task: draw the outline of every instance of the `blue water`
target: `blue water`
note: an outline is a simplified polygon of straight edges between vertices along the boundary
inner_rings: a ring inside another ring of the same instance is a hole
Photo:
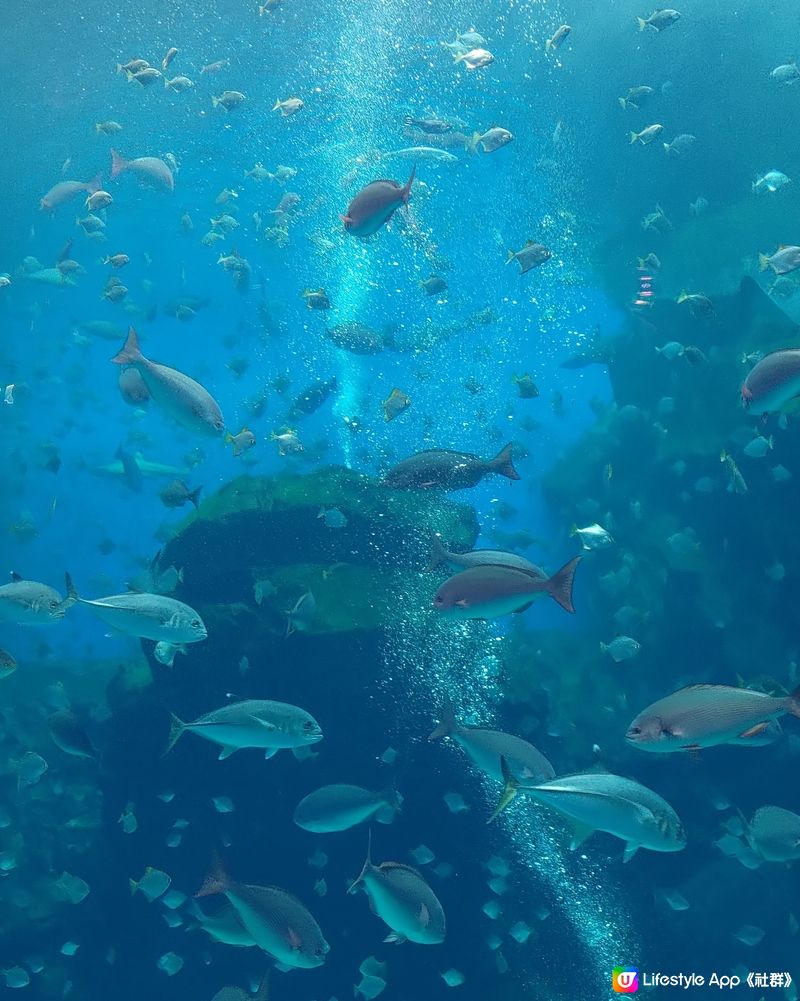
[[[210,942],[181,907],[182,925],[168,928],[163,905],[129,893],[128,881],[154,865],[190,896],[220,849],[236,879],[288,887],[314,912],[332,947],[324,969],[272,974],[272,1000],[350,998],[366,956],[388,961],[386,999],[436,999],[450,991],[439,974],[453,967],[466,976],[455,996],[527,999],[610,998],[613,966],[720,973],[792,969],[797,874],[781,865],[747,869],[714,846],[727,824],[767,803],[797,808],[792,769],[796,737],[764,749],[719,748],[696,759],[632,753],[621,738],[637,709],[688,682],[790,684],[796,671],[793,481],[781,489],[766,470],[778,463],[792,469],[797,437],[772,423],[776,449],[756,464],[739,454],[753,427],[735,436],[738,375],[671,452],[668,399],[703,401],[706,377],[751,335],[735,291],[745,275],[767,290],[774,276],[757,273],[757,254],[793,241],[794,185],[753,205],[752,180],[771,167],[798,176],[796,88],[771,81],[768,71],[791,56],[798,16],[785,5],[685,1],[680,22],[661,33],[636,31],[642,5],[524,2],[477,5],[368,0],[342,6],[290,0],[261,17],[257,5],[72,4],[45,11],[11,0],[3,15],[12,42],[0,56],[6,153],[0,160],[1,270],[12,282],[0,290],[0,388],[12,386],[13,405],[0,405],[0,525],[5,569],[61,589],[67,570],[85,598],[119,593],[140,576],[193,509],[168,510],[157,496],[175,474],[145,478],[141,491],[100,472],[122,446],[143,461],[174,467],[207,498],[239,476],[308,475],[338,465],[376,481],[398,460],[427,448],[450,448],[489,458],[511,440],[520,483],[493,476],[453,499],[473,507],[481,530],[475,547],[515,548],[551,572],[581,550],[570,523],[604,521],[618,540],[611,553],[588,553],[576,579],[574,619],[546,600],[524,615],[481,623],[432,622],[427,608],[439,580],[421,574],[416,544],[380,556],[396,575],[383,630],[270,636],[230,628],[164,669],[149,642],[113,634],[82,606],[46,628],[0,623],[0,643],[20,664],[3,686],[0,756],[8,825],[0,830],[0,851],[15,859],[0,884],[0,970],[27,969],[27,996],[209,998],[226,983],[251,988],[271,962],[263,953]],[[603,766],[658,790],[682,816],[690,842],[680,855],[642,851],[623,867],[620,841],[600,834],[571,853],[564,827],[548,813],[518,803],[487,828],[499,790],[454,747],[425,740],[449,699],[463,721],[515,732],[534,742],[562,774]],[[448,914],[443,946],[382,945],[385,929],[363,897],[344,894],[363,863],[367,828],[316,837],[291,824],[295,802],[320,784],[343,781],[402,790],[405,810],[391,828],[373,824],[374,858],[412,862],[409,851],[425,843],[454,873],[429,877]],[[191,720],[234,697],[275,698],[302,705],[324,723],[325,739],[313,763],[245,751],[224,762],[191,734],[163,759],[170,711]],[[144,354],[198,379],[218,401],[231,434],[250,427],[257,445],[237,459],[219,439],[193,437],[153,405],[138,411],[121,400],[111,359],[123,342],[80,331],[95,319],[137,329]],[[388,155],[420,141],[403,133],[403,117],[443,117],[468,136],[500,124],[515,135],[508,147],[439,165],[420,158],[410,204],[368,242],[347,235],[340,218],[362,185],[382,176],[404,184],[415,161]],[[112,194],[103,242],[81,232],[82,195],[48,215],[37,203],[57,181],[97,175]],[[112,145],[125,155],[175,158],[175,189],[170,195],[109,174]],[[100,763],[65,755],[48,737],[47,716],[66,698],[100,749]],[[180,50],[168,72],[194,80],[184,94],[127,82],[115,65],[140,56],[157,66],[171,44]],[[333,346],[324,330],[353,320],[393,336],[395,347],[364,357]],[[496,60],[476,73],[455,65],[442,43],[474,25]],[[671,340],[702,345],[710,368],[651,371],[652,348]],[[718,327],[695,326],[669,302],[685,286],[718,302]],[[652,313],[633,311],[639,256],[663,256]],[[40,285],[29,274],[53,266],[68,239],[82,270],[69,288]],[[312,415],[289,419],[289,405],[310,383],[335,377],[339,390]],[[488,859],[496,853],[512,866],[498,919],[486,916]],[[595,331],[622,344],[612,366],[560,367],[592,345]],[[230,538],[244,570],[283,562],[262,538]],[[130,289],[123,305],[102,301],[107,255],[124,252],[131,262],[115,274]],[[696,565],[678,568],[664,541],[688,525],[701,543]],[[531,239],[546,244],[553,258],[524,277],[506,255]],[[734,453],[751,486],[747,498],[728,495],[718,459],[722,446]],[[282,246],[266,237],[272,211],[287,191],[300,195]],[[637,660],[614,665],[598,648],[623,632],[643,643]],[[92,887],[80,905],[56,900],[51,884],[66,870]],[[50,767],[36,786],[18,788],[19,761],[36,751]],[[250,262],[250,288],[239,291],[217,258],[234,252]],[[646,110],[622,112],[616,98],[644,82],[655,89]],[[244,176],[257,164],[297,168],[286,187]],[[639,221],[659,203],[675,225],[667,238],[644,232]],[[306,452],[282,457],[269,434],[296,427]],[[695,150],[671,159],[660,145],[682,131],[698,136]],[[627,133],[657,121],[666,129],[652,146],[630,146]],[[239,227],[205,247],[211,219],[230,211]],[[380,406],[396,386],[412,405],[389,423]],[[545,57],[544,41],[564,22],[574,30],[557,54]],[[176,595],[214,594],[216,566]],[[333,309],[308,310],[302,291],[324,287]],[[418,284],[435,272],[449,284],[445,294],[428,298]],[[643,615],[637,629],[620,627],[613,614],[629,604]],[[210,100],[230,88],[246,95],[228,114]],[[300,95],[304,110],[284,120],[272,104]],[[622,387],[634,387],[638,414],[621,421]],[[513,378],[531,374],[540,396],[523,400]],[[471,809],[451,816],[441,797],[459,791]],[[169,980],[156,962],[170,952],[184,964]],[[766,931],[754,947],[735,937],[744,924]],[[189,321],[175,317],[177,303],[203,300]],[[139,827],[127,835],[118,820],[130,803]],[[518,920],[533,928],[524,945],[508,935]],[[687,205],[702,195],[710,208],[694,222]],[[179,845],[166,844],[176,819],[188,821]],[[319,847],[330,857],[322,874],[307,863]],[[119,136],[98,135],[95,122],[121,122]],[[705,474],[718,484],[708,497],[691,488]],[[210,797],[231,797],[234,813],[217,814]],[[665,904],[665,890],[687,898],[688,911]],[[787,577],[780,584],[763,572],[779,559]],[[608,575],[626,572],[626,584],[614,593]],[[399,751],[394,767],[379,760],[388,746]]]

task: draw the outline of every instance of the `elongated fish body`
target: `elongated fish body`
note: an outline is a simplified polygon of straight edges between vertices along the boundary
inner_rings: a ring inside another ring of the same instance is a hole
[[[666,753],[684,750],[694,750],[729,743],[745,744],[748,737],[759,737],[768,729],[769,723],[787,713],[800,717],[800,702],[796,693],[784,698],[774,697],[759,691],[722,685],[695,685],[678,691],[652,704],[634,719],[626,734],[627,741],[641,750]]]
[[[539,597],[547,594],[568,612],[574,613],[572,590],[575,570],[582,557],[575,557],[549,578],[537,568],[533,571],[510,566],[480,565],[464,570],[445,581],[434,596],[432,604],[436,611],[450,619],[491,619],[526,610]]]
[[[782,411],[800,395],[800,349],[788,349],[770,353],[760,360],[747,375],[741,388],[742,403],[752,415],[759,415]]]
[[[751,848],[766,861],[784,862],[800,858],[800,815],[776,806],[768,805],[758,809],[746,829],[746,836]]]
[[[118,177],[121,173],[130,172],[136,174],[140,181],[157,189],[172,192],[174,188],[174,176],[168,164],[160,158],[148,156],[127,160],[117,150],[111,149],[112,160],[111,175],[112,180]]]
[[[444,564],[452,568],[467,569],[477,566],[488,565],[508,566],[534,573],[545,579],[546,575],[543,571],[530,561],[513,553],[502,550],[475,550],[462,553],[452,553],[446,549],[437,535],[431,534],[431,554],[429,563],[426,569],[431,571]]]
[[[145,358],[140,349],[135,330],[131,327],[125,345],[111,361],[117,364],[131,367],[139,372],[150,395],[159,407],[178,423],[193,433],[217,437],[225,430],[225,424],[218,404],[203,386],[183,373]]]
[[[299,900],[286,890],[278,887],[250,885],[231,880],[220,865],[218,865],[195,896],[201,897],[217,893],[223,893],[235,910],[242,924],[258,947],[284,965],[293,968],[311,969],[323,965],[330,948],[315,918]]]
[[[380,354],[387,346],[387,339],[378,331],[362,323],[355,321],[349,321],[326,329],[325,335],[334,345],[353,354],[366,355]]]
[[[449,736],[460,746],[477,767],[493,780],[500,782],[504,780],[501,761],[505,759],[514,775],[525,781],[539,783],[555,777],[555,772],[548,759],[531,744],[519,737],[500,731],[463,725],[458,722],[451,706],[446,706],[441,723],[430,735],[429,740],[434,740]]]
[[[396,795],[385,792],[375,792],[358,786],[346,784],[333,784],[319,788],[301,800],[294,812],[294,822],[305,830],[316,833],[328,833],[342,831],[374,818],[379,822],[388,823],[392,821],[399,806]]]
[[[672,807],[656,793],[634,781],[608,773],[591,773],[559,778],[534,786],[519,786],[532,798],[558,812],[577,826],[576,835],[571,845],[573,849],[594,831],[608,832],[626,842],[625,862],[631,857],[639,847],[666,852],[679,851],[685,847],[686,839],[681,822]]]
[[[512,463],[512,446],[508,443],[492,460],[485,460],[474,454],[442,449],[427,450],[411,456],[394,466],[384,477],[383,484],[396,489],[429,489],[456,490],[474,487],[487,475],[495,473],[517,481],[519,476]]]
[[[256,748],[265,750],[267,758],[282,749],[298,749],[317,742],[323,738],[322,730],[314,718],[304,710],[291,704],[266,700],[248,700],[223,706],[187,724],[174,715],[167,751],[171,749],[184,732],[189,731],[221,746],[220,760],[240,749]]]
[[[80,599],[80,603],[87,606],[117,632],[155,641],[167,641],[174,644],[199,642],[207,638],[207,631],[201,618],[194,609],[182,602],[164,595],[142,592],[130,592],[94,600]]]
[[[408,866],[395,862],[384,862],[377,866],[373,865],[369,852],[360,876],[350,888],[351,893],[363,884],[368,895],[373,911],[392,931],[385,941],[401,943],[407,940],[420,944],[432,945],[444,942],[446,926],[445,916],[441,903],[420,873]]]
[[[68,592],[68,597],[64,598],[54,589],[43,583],[25,580],[14,573],[12,583],[0,586],[0,621],[20,625],[43,625],[57,623],[63,618],[65,613],[76,601],[75,596]]]
[[[374,181],[362,188],[349,204],[346,215],[342,218],[347,232],[354,236],[364,238],[376,233],[391,217],[398,208],[409,201],[416,168],[414,168],[406,184],[402,186],[392,180],[381,179]]]

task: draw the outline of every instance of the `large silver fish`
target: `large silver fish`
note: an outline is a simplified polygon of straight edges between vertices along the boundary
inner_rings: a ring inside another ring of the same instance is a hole
[[[323,965],[330,947],[314,917],[298,899],[284,889],[238,883],[230,878],[219,860],[194,898],[223,893],[232,905],[246,930],[261,949],[287,967],[311,969]]]
[[[545,576],[539,568],[530,561],[513,553],[502,550],[481,549],[460,553],[454,553],[447,550],[438,535],[431,533],[431,551],[429,563],[425,569],[430,572],[443,564],[459,569],[467,569],[471,567],[483,565],[493,565],[514,567],[531,572],[538,572]]]
[[[408,940],[421,944],[440,944],[445,938],[445,915],[441,904],[431,888],[420,874],[411,867],[395,862],[383,862],[376,866],[371,859],[371,838],[370,834],[367,856],[360,875],[347,892],[354,893],[359,886],[363,885],[370,899],[373,911],[392,930],[384,941],[398,943]]]
[[[43,583],[23,579],[19,574],[12,573],[12,582],[0,587],[0,621],[23,625],[39,625],[50,624],[60,621],[66,612],[78,599],[68,575],[66,575],[68,597],[63,598],[56,590]]]
[[[167,754],[185,731],[191,732],[221,746],[219,759],[223,760],[238,750],[253,748],[264,749],[266,759],[271,757],[280,749],[291,749],[295,751],[322,740],[323,734],[318,722],[303,709],[287,703],[265,700],[247,700],[227,705],[202,716],[193,722],[186,723],[173,714]]]
[[[175,644],[198,642],[205,640],[207,636],[206,628],[199,614],[188,605],[165,595],[131,591],[94,600],[79,598],[80,603],[87,606],[117,632],[158,642],[165,641]]]
[[[444,708],[441,721],[428,738],[432,741],[448,736],[460,746],[477,767],[492,779],[500,782],[504,780],[501,764],[503,758],[507,761],[513,773],[523,780],[538,783],[555,777],[555,772],[548,759],[531,744],[519,737],[500,731],[478,727],[464,726],[456,719],[452,705],[447,704]]]
[[[391,824],[402,802],[395,790],[376,792],[351,784],[331,784],[319,788],[302,799],[294,811],[294,822],[305,830],[317,833],[328,833],[342,831],[374,818],[379,823]]]
[[[628,862],[640,847],[655,851],[670,852],[682,850],[686,844],[686,836],[679,818],[671,806],[656,793],[632,780],[609,773],[588,773],[560,777],[541,784],[526,784],[518,782],[504,758],[502,764],[506,786],[492,819],[521,791],[538,802],[556,811],[570,822],[574,833],[569,847],[574,850],[596,831],[607,832],[625,841],[623,860]]]
[[[114,364],[132,367],[139,372],[152,399],[173,419],[188,430],[200,434],[214,436],[220,435],[226,429],[219,405],[204,387],[190,377],[179,371],[149,360],[141,352],[136,331],[131,326],[124,347],[111,359]]]
[[[800,815],[776,806],[768,805],[758,809],[745,829],[745,834],[752,850],[766,861],[784,862],[800,858]]]
[[[769,723],[787,713],[800,717],[800,693],[796,692],[786,698],[774,697],[759,691],[722,685],[701,684],[682,689],[650,705],[633,720],[626,734],[629,743],[642,750],[656,752],[669,752],[699,749],[733,742],[745,744],[748,737],[760,737],[768,727]]]
[[[536,566],[531,571],[508,565],[476,565],[456,574],[444,582],[433,597],[432,606],[440,614],[448,618],[486,620],[524,611],[539,597],[548,595],[567,612],[574,613],[572,594],[574,573],[582,557],[575,557],[549,577]]]

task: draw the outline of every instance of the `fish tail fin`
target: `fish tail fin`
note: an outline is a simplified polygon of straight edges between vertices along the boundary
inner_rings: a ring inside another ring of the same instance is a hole
[[[623,110],[627,110],[627,101],[625,97],[621,97],[617,99],[620,105],[620,106]]]
[[[112,180],[116,178],[128,168],[128,161],[113,147],[110,152],[112,161],[111,170],[111,178]]]
[[[226,446],[230,444],[234,440],[234,436],[229,432],[231,431],[226,431],[224,439],[224,445]]]
[[[193,895],[195,899],[210,895],[223,893],[230,887],[230,879],[219,856],[215,852],[212,862],[212,867],[199,890]]]
[[[138,337],[134,328],[130,327],[126,341],[123,347],[111,360],[113,363],[121,365],[130,365],[143,360],[143,356],[139,348]]]
[[[215,96],[211,97],[212,104],[212,108],[217,108],[221,102],[220,103],[220,98]]]
[[[269,992],[270,972],[269,967],[263,975],[257,992],[254,997],[253,1001],[269,1001],[270,991]],[[265,11],[265,7],[259,7],[259,11],[262,16]]]
[[[490,462],[489,465],[491,471],[508,478],[512,480],[519,480],[520,477],[513,464],[512,459],[512,443],[507,443],[501,450]]]
[[[471,138],[468,138],[465,143],[465,148],[468,153],[473,154],[477,152],[479,142],[482,134],[475,130]]]
[[[188,494],[187,498],[193,505],[197,510],[199,503],[200,495],[203,489],[202,485],[192,491]]]
[[[504,787],[494,811],[493,812],[487,823],[491,823],[497,816],[506,809],[517,795],[519,788],[519,782],[513,774],[505,757],[501,756],[501,769],[504,781]]]
[[[138,882],[132,878],[129,878],[128,882],[131,895],[133,896],[138,888]]]
[[[171,723],[167,746],[161,757],[165,757],[173,748],[182,735],[187,725],[175,714],[171,712]]]
[[[363,882],[366,875],[372,867],[371,853],[372,837],[371,826],[368,830],[368,841],[366,857],[360,873],[357,878],[348,889],[348,894],[354,893]]]
[[[276,101],[272,109],[273,112],[279,109],[281,104],[280,100],[276,98]]]
[[[411,173],[408,180],[402,190],[401,195],[403,202],[407,205],[409,201],[411,193],[411,189],[416,175],[416,163],[412,169]]]
[[[638,23],[638,27],[640,32],[644,31],[647,25],[646,20],[638,17],[636,19]]]
[[[510,249],[507,251],[506,264],[512,263],[510,262],[516,258],[516,254],[513,250]]]
[[[452,703],[448,699],[445,703],[442,709],[442,716],[438,725],[429,736],[430,741],[440,739],[453,733],[459,726]]]
[[[546,53],[548,53],[555,48],[554,43],[553,45],[552,39],[547,39],[545,43],[545,49]]]
[[[759,271],[764,272],[769,266],[769,258],[764,253],[759,253],[758,257],[759,261]]]
[[[65,581],[67,596],[65,600],[62,604],[66,607],[70,607],[79,601],[79,595],[70,574],[65,571]]]
[[[664,149],[667,154],[668,154],[672,152],[672,148],[671,144],[667,143],[662,143]]]
[[[677,304],[681,304],[689,298],[688,293],[683,289],[679,294],[676,300]]]
[[[431,531],[430,535],[431,539],[431,551],[428,565],[424,568],[426,572],[430,572],[434,570],[442,564],[448,561],[449,555],[440,538],[435,532]]]
[[[92,194],[102,189],[102,173],[98,172],[89,182],[87,182],[85,187],[90,196]]]
[[[575,613],[572,594],[575,571],[582,558],[581,556],[576,556],[549,578],[547,582],[547,592],[560,606],[570,613]]]
[[[638,137],[636,133],[632,130],[629,134],[630,140],[630,144],[632,144],[636,142]]]

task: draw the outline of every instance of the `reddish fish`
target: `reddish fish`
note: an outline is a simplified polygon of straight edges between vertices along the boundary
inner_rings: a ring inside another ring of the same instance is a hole
[[[548,595],[568,612],[574,613],[572,594],[574,574],[582,557],[575,557],[549,578],[539,567],[531,571],[515,567],[496,565],[476,566],[456,574],[445,582],[436,593],[433,600],[433,608],[448,618],[463,619],[493,619],[504,615],[525,611],[539,596]]]
[[[512,463],[512,446],[509,442],[492,460],[485,460],[473,454],[441,449],[427,450],[413,455],[397,464],[384,476],[383,484],[398,489],[430,489],[457,490],[476,486],[486,475],[495,473],[513,480],[521,479]]]
[[[86,192],[91,195],[102,188],[102,175],[98,174],[95,178],[87,182],[81,182],[73,180],[62,181],[53,186],[40,200],[40,210],[51,212],[64,203],[70,200],[79,194]]]
[[[116,179],[121,173],[130,172],[136,174],[142,182],[158,189],[172,192],[174,188],[174,178],[172,172],[166,162],[156,157],[141,157],[130,160],[125,159],[117,150],[111,149],[112,160],[111,179]]]
[[[374,181],[364,187],[349,204],[346,216],[341,217],[345,228],[352,236],[367,237],[378,231],[401,205],[407,205],[410,198],[411,189],[415,176],[416,167],[414,167],[406,184],[401,186],[395,181],[382,179]]]
[[[759,415],[786,410],[789,404],[800,395],[800,349],[787,349],[769,353],[757,363],[747,376],[741,388],[742,404],[754,415]]]

